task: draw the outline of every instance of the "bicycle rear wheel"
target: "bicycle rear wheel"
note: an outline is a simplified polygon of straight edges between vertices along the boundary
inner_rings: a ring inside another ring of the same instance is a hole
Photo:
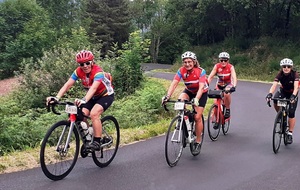
[[[283,122],[282,113],[283,112],[279,111],[276,116],[275,118],[273,132],[273,141],[272,139],[273,145],[273,151],[275,154],[279,152],[278,151],[280,147],[282,135],[283,134],[282,127]]]
[[[224,124],[222,124],[222,131],[224,135],[227,135],[229,130],[230,124],[230,118],[226,119],[225,119]]]
[[[165,154],[166,160],[169,166],[171,167],[175,166],[178,162],[182,154],[183,148],[183,140],[185,139],[184,137],[183,130],[179,130],[180,128],[180,116],[176,116],[178,117],[173,118],[170,124],[166,135],[165,148]]]
[[[49,129],[44,138],[41,145],[40,154],[40,162],[42,170],[47,177],[52,180],[60,180],[67,176],[71,171],[75,165],[78,157],[79,151],[80,141],[78,132],[76,128],[74,127],[70,137],[70,141],[68,145],[65,144],[67,139],[70,126],[70,121],[60,121],[55,124]],[[63,149],[67,146],[66,151]]]
[[[102,125],[102,143],[100,151],[96,151],[92,153],[92,157],[95,164],[100,167],[105,167],[109,165],[112,161],[116,155],[119,146],[120,140],[120,134],[119,125],[116,119],[112,116],[105,116],[105,117],[101,119]]]
[[[214,104],[213,104],[210,109],[208,114],[208,118],[207,122],[208,132],[209,136],[212,141],[216,141],[220,133],[220,128],[221,124],[220,120],[218,123],[217,118],[218,110],[218,106]]]
[[[195,141],[196,143],[195,139],[190,145],[190,150],[192,155],[195,156],[196,156],[200,154],[203,143],[204,135],[205,127],[204,122],[204,118],[202,114],[202,118],[203,130],[201,136],[201,145],[199,153],[196,153],[195,155],[194,151],[195,147]],[[195,130],[195,122],[192,124],[194,125],[193,128],[194,132],[193,130],[193,138],[196,138],[196,135],[194,134]]]

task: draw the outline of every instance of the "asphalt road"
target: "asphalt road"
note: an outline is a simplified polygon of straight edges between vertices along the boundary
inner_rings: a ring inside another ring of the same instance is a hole
[[[93,162],[91,158],[79,159],[73,171],[63,180],[54,182],[45,177],[40,168],[32,169],[20,172],[0,175],[0,190],[9,190],[36,190],[59,189],[69,190],[80,189],[133,190],[177,190],[187,189],[220,190],[267,190],[300,189],[300,130],[298,120],[294,134],[294,144],[286,146],[282,145],[277,155],[272,152],[272,131],[275,112],[273,108],[269,108],[266,104],[264,98],[271,84],[238,81],[237,91],[233,94],[233,98],[231,111],[232,115],[231,125],[227,137],[221,134],[218,141],[212,142],[206,133],[200,156],[194,157],[190,154],[188,147],[185,149],[177,166],[172,168],[167,165],[164,155],[164,145],[165,135],[129,145],[120,148],[114,161],[107,168],[98,168]],[[150,76],[172,79],[174,74],[150,72]],[[298,110],[295,116],[299,117]]]

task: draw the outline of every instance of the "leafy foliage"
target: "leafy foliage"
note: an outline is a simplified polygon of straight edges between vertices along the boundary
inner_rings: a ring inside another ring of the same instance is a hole
[[[158,117],[161,110],[161,98],[165,93],[165,88],[160,84],[154,81],[148,80],[143,82],[142,88],[138,90],[130,96],[122,98],[115,102],[113,104],[109,110],[109,114],[113,114],[117,118],[121,128],[135,128],[140,127],[144,125],[150,124],[156,121]]]
[[[123,43],[128,40],[130,23],[129,18],[127,5],[127,1],[123,0],[87,0],[86,10],[84,15],[88,24],[87,30],[93,44],[102,43],[101,54],[104,58],[108,51],[111,50],[114,43],[118,45],[119,48],[121,48]]]
[[[143,40],[141,36],[140,37],[140,32],[135,32],[130,35],[129,41],[123,44],[123,50],[118,51],[119,57],[116,58],[116,62],[114,72],[113,70],[114,84],[117,98],[121,98],[134,93],[140,86],[140,84],[143,79],[143,76],[141,68],[141,63],[147,58],[149,47],[149,40]]]
[[[0,41],[0,69],[1,71],[0,78],[6,78],[12,76],[14,71],[18,70],[21,62],[23,58],[31,58],[35,59],[41,56],[44,49],[48,49],[54,45],[54,32],[48,23],[50,23],[49,18],[47,12],[36,4],[33,0],[26,1],[18,0],[9,0],[11,1],[6,1],[0,4],[0,34],[1,32]]]

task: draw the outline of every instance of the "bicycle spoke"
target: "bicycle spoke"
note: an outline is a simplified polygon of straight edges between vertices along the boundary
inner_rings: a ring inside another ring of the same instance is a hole
[[[273,151],[275,154],[279,152],[278,151],[280,147],[282,135],[282,113],[280,112],[278,112],[276,117],[275,119],[273,131]]]
[[[222,126],[222,130],[224,135],[227,135],[229,130],[230,122],[230,118],[228,118],[228,120],[227,118]]]
[[[103,118],[102,119],[102,132],[102,142],[101,149],[100,151],[96,151],[92,153],[92,156],[95,164],[100,167],[105,167],[109,165],[112,161],[116,155],[119,146],[120,140],[120,136],[119,125],[116,119],[112,116],[107,116]]]
[[[183,150],[183,143],[182,145],[183,135],[182,130],[178,130],[180,129],[179,126],[178,121],[180,117],[176,117],[172,120],[167,133],[166,137],[165,148],[165,152],[166,160],[169,166],[172,167],[176,165],[180,158]]]
[[[212,107],[211,107],[209,112],[208,117],[207,123],[208,131],[209,136],[212,141],[216,141],[219,135],[220,131],[220,126],[221,126],[220,122],[217,122],[217,105],[212,105]]]
[[[50,128],[45,137],[41,145],[40,158],[41,167],[45,175],[49,178],[53,180],[59,180],[64,178],[70,173],[74,166],[77,160],[79,152],[79,136],[76,129],[74,128],[69,139],[70,141],[68,145],[66,145],[68,134],[70,127],[69,128],[70,123],[67,121],[62,121],[57,123]]]

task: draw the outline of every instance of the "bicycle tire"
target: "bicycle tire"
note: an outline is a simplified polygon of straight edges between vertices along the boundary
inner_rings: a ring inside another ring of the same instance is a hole
[[[287,126],[283,126],[287,124],[286,123],[284,124],[283,122],[282,126],[283,136],[284,145],[287,146],[288,145],[287,138],[287,134],[288,130]]]
[[[64,149],[70,126],[70,121],[64,120],[56,123],[48,130],[42,142],[40,152],[40,162],[43,173],[50,179],[55,181],[60,180],[64,178],[71,172],[75,165],[77,161],[79,153],[80,140],[78,132],[76,128],[74,127],[66,153],[62,150]],[[57,145],[61,136],[62,138],[61,145]],[[65,127],[67,130],[63,131]]]
[[[273,151],[276,155],[278,153],[280,146],[283,132],[282,127],[283,122],[282,113],[283,112],[279,111],[276,116],[275,118],[273,130],[273,136],[272,141]]]
[[[181,116],[177,116],[173,118],[170,124],[166,135],[165,148],[165,156],[167,163],[170,167],[175,167],[178,162],[182,154],[183,148],[183,142],[185,138],[184,137],[183,130],[179,130],[180,128],[180,123],[177,121],[180,121]],[[172,140],[173,137],[173,142]],[[174,138],[175,136],[175,140]],[[176,138],[177,136],[177,140]]]
[[[229,130],[230,124],[230,118],[226,119],[224,122],[224,124],[222,124],[222,131],[224,135],[227,135]]]
[[[102,125],[102,139],[108,142],[103,142],[108,145],[103,146],[102,144],[100,151],[98,151],[92,152],[92,156],[94,163],[98,166],[102,168],[107,166],[112,162],[115,157],[119,147],[120,139],[120,132],[119,125],[116,118],[112,116],[106,116],[101,119]]]
[[[216,141],[218,139],[220,132],[221,122],[216,123],[217,118],[217,114],[219,114],[220,113],[216,113],[218,109],[218,106],[215,104],[213,104],[210,109],[208,115],[207,124],[208,130],[208,134],[210,138],[212,141]],[[219,117],[220,119],[220,116]]]
[[[195,155],[194,151],[195,147],[194,144],[195,146],[195,141],[193,141],[190,145],[190,151],[193,156],[196,156],[200,154],[201,152],[202,147],[203,143],[204,136],[205,126],[204,121],[204,117],[202,114],[202,119],[203,129],[201,137],[201,145],[199,153],[196,153]],[[195,130],[195,122],[192,124],[194,125],[193,129]],[[194,137],[196,138],[196,134]]]

